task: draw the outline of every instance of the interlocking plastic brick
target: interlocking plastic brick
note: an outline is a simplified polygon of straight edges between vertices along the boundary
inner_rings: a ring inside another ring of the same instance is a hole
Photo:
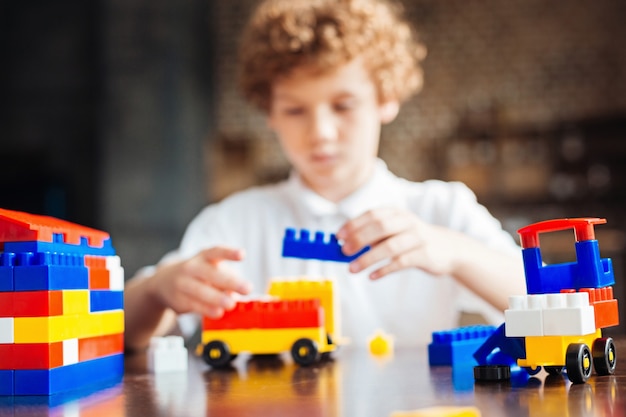
[[[45,252],[31,253],[17,253],[17,262],[14,268],[14,285],[15,291],[51,290],[74,289],[88,289],[88,271],[84,264],[83,259],[80,255]]]
[[[101,357],[123,353],[124,349],[124,338],[122,333],[116,334],[106,335],[80,339],[78,341],[78,360],[81,362]]]
[[[119,310],[123,309],[123,305],[124,297],[123,291],[97,290],[92,290],[90,293],[90,311],[93,312],[105,311],[114,310]]]
[[[227,312],[219,319],[203,318],[203,330],[246,329],[261,328],[265,329],[276,328],[294,328],[319,327],[324,321],[323,310],[318,299],[310,299],[308,300],[293,300],[265,301],[259,300],[238,302],[233,310]]]
[[[283,240],[283,246],[282,257],[291,257],[303,259],[314,259],[327,261],[344,262],[350,262],[356,259],[364,253],[369,250],[369,246],[364,248],[356,254],[349,256],[343,254],[341,247],[335,235],[331,234],[327,240],[323,232],[316,232],[313,239],[310,238],[310,233],[307,229],[303,229],[297,234],[295,229],[287,228]]]
[[[105,357],[47,370],[16,370],[14,374],[14,395],[46,395],[81,388],[106,381],[121,381],[124,370],[123,354]]]
[[[13,271],[16,257],[15,253],[11,253],[4,251],[6,252],[0,253],[0,291],[13,291],[14,289]]]
[[[536,336],[540,336],[544,334],[543,325],[543,311],[547,303],[546,294],[535,294],[533,295],[527,295],[513,296],[509,297],[509,309],[505,310],[506,336],[513,337]]]
[[[52,242],[59,241],[71,244],[79,244],[84,240],[91,247],[100,248],[105,246],[105,242],[110,239],[108,233],[52,217],[4,209],[0,209],[0,241],[8,242],[19,241],[33,241]]]
[[[61,291],[29,291],[25,292],[0,292],[0,317],[31,317],[54,316],[63,314],[63,295]]]
[[[560,293],[547,295],[547,305],[543,312],[543,327],[545,336],[565,336],[584,335],[596,332],[594,312],[593,307],[589,305],[588,298],[588,294],[584,292],[577,292],[575,293]]]
[[[525,350],[525,339],[522,337],[506,337],[508,323],[500,325],[493,334],[475,351],[473,355],[479,365],[512,365],[516,363],[518,359],[526,357]],[[497,356],[497,363],[491,360]]]
[[[598,288],[584,288],[579,291],[589,293],[589,303],[594,307],[595,327],[601,329],[618,325],[619,323],[619,317],[618,302],[613,295],[613,288],[609,286],[610,287]],[[574,292],[574,290],[565,290],[562,292]]]
[[[432,342],[428,345],[429,363],[430,366],[455,366],[464,364],[475,365],[476,363],[472,355],[496,330],[495,326],[476,325],[432,333]]]
[[[149,371],[155,373],[166,372],[187,371],[188,365],[188,354],[187,350],[184,346],[184,341],[182,337],[176,336],[168,336],[166,337],[153,337],[150,342],[150,345],[147,352],[147,367]]]
[[[0,317],[0,343],[14,343],[15,339],[15,319],[12,317]]]
[[[0,395],[5,396],[10,396],[14,395],[14,370],[0,370]]]

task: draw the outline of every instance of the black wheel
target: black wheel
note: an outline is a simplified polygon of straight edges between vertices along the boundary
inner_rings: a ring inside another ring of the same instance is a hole
[[[230,350],[226,344],[222,341],[216,340],[217,341],[212,341],[205,345],[202,356],[205,362],[209,365],[215,368],[220,368],[224,367],[229,364],[232,359],[234,359],[234,355],[230,355]]]
[[[563,367],[561,366],[544,366],[545,371],[550,375],[561,375],[563,371]]]
[[[296,363],[303,366],[307,366],[312,364],[316,362],[320,359],[317,343],[310,339],[303,338],[297,340],[292,346],[291,350],[291,354],[293,358]]]
[[[475,381],[480,382],[492,382],[505,381],[510,380],[511,376],[510,366],[505,365],[480,365],[474,367],[474,377]]]
[[[588,346],[582,343],[573,343],[568,346],[565,360],[568,377],[572,383],[577,384],[586,382],[589,378],[593,370],[593,364],[591,352]]]
[[[614,374],[616,365],[616,356],[615,345],[612,338],[608,337],[609,338],[600,338],[595,340],[592,346],[592,350],[593,364],[598,375],[610,375]]]

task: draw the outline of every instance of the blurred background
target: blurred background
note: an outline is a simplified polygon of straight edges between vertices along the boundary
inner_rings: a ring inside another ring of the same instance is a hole
[[[0,1],[0,174],[3,178],[0,207],[52,215],[108,231],[130,278],[140,266],[156,263],[164,253],[176,247],[188,222],[204,205],[251,185],[285,178],[289,169],[261,114],[244,103],[236,87],[238,36],[257,0],[104,0],[12,1]],[[617,277],[616,292],[625,301],[624,287],[626,182],[626,2],[619,0],[576,0],[556,3],[537,0],[477,1],[404,0],[406,12],[428,49],[424,90],[404,106],[397,121],[384,129],[380,153],[395,173],[416,181],[432,178],[465,181],[512,234],[521,226],[548,218],[590,216],[605,217],[609,224],[596,228],[603,257],[613,257]],[[548,262],[573,260],[573,234],[556,234],[541,239]]]

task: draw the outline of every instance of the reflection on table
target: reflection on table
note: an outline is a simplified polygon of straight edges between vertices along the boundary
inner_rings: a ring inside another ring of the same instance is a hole
[[[397,349],[392,356],[384,358],[373,357],[369,352],[347,346],[338,351],[334,359],[306,368],[295,365],[288,356],[276,355],[253,357],[242,355],[234,361],[230,369],[214,370],[191,354],[189,372],[152,375],[146,371],[145,354],[128,355],[126,359],[126,374],[121,384],[85,392],[52,397],[5,397],[0,399],[0,416],[16,415],[35,416],[218,416],[223,417],[252,415],[279,416],[389,416],[393,411],[412,410],[440,405],[473,405],[479,408],[483,416],[626,416],[626,369],[618,363],[616,375],[601,377],[593,376],[587,384],[572,385],[565,376],[548,376],[543,372],[520,383],[475,384],[471,373],[448,367],[429,368],[425,348]],[[616,342],[618,354],[626,351],[626,339],[620,338]]]

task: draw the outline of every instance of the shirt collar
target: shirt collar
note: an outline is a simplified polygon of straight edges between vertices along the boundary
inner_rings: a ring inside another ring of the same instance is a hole
[[[389,204],[396,200],[393,185],[393,179],[397,178],[388,170],[386,163],[380,159],[377,159],[371,178],[353,193],[336,203],[323,198],[305,185],[300,176],[295,170],[291,172],[288,182],[294,198],[302,209],[315,217],[320,217],[332,215],[340,215],[347,220],[355,217],[371,209]]]

